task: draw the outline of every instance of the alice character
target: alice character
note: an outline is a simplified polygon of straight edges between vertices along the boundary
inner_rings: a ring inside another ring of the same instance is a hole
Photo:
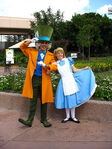
[[[57,87],[55,98],[55,104],[57,109],[61,109],[65,108],[66,114],[66,118],[62,120],[62,123],[64,123],[70,120],[76,123],[80,123],[80,121],[76,118],[75,113],[75,108],[86,102],[86,101],[90,99],[90,98],[94,93],[96,88],[95,77],[92,71],[89,67],[87,67],[80,69],[75,68],[74,64],[74,60],[70,57],[66,58],[65,55],[63,48],[56,48],[58,49],[54,50],[54,55],[57,62],[53,64],[56,65],[61,78]]]

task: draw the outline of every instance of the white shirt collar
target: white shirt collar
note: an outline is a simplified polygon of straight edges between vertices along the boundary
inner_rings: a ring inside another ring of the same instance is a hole
[[[63,60],[58,60],[57,63],[59,63],[61,61],[65,60],[66,58],[61,59]]]

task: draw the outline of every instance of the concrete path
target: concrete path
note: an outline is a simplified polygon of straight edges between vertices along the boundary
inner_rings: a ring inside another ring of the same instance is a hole
[[[48,128],[44,128],[42,124],[40,122],[37,117],[38,117],[36,114],[33,125],[31,128],[24,126],[18,122],[18,118],[21,117],[25,118],[28,116],[24,113],[21,113],[17,111],[13,110],[3,109],[5,108],[0,108],[0,149],[83,149],[112,149],[112,122],[100,122],[96,121],[80,120],[81,122],[82,123],[78,124],[72,122],[68,122],[64,124],[60,122],[62,120],[60,119],[55,121],[55,119],[50,119],[48,120],[52,123],[52,127]]]

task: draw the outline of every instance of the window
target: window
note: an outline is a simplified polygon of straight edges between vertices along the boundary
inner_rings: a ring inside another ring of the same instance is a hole
[[[29,37],[26,35],[0,35],[0,50],[4,50],[13,45],[19,42],[20,42],[25,39]]]

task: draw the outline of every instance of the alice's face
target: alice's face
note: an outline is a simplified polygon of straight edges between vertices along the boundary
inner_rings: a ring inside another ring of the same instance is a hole
[[[62,60],[63,58],[63,53],[60,51],[56,53],[56,57],[58,60]]]
[[[40,47],[41,51],[46,51],[48,49],[48,45],[46,41],[45,43],[44,41],[40,43]]]

